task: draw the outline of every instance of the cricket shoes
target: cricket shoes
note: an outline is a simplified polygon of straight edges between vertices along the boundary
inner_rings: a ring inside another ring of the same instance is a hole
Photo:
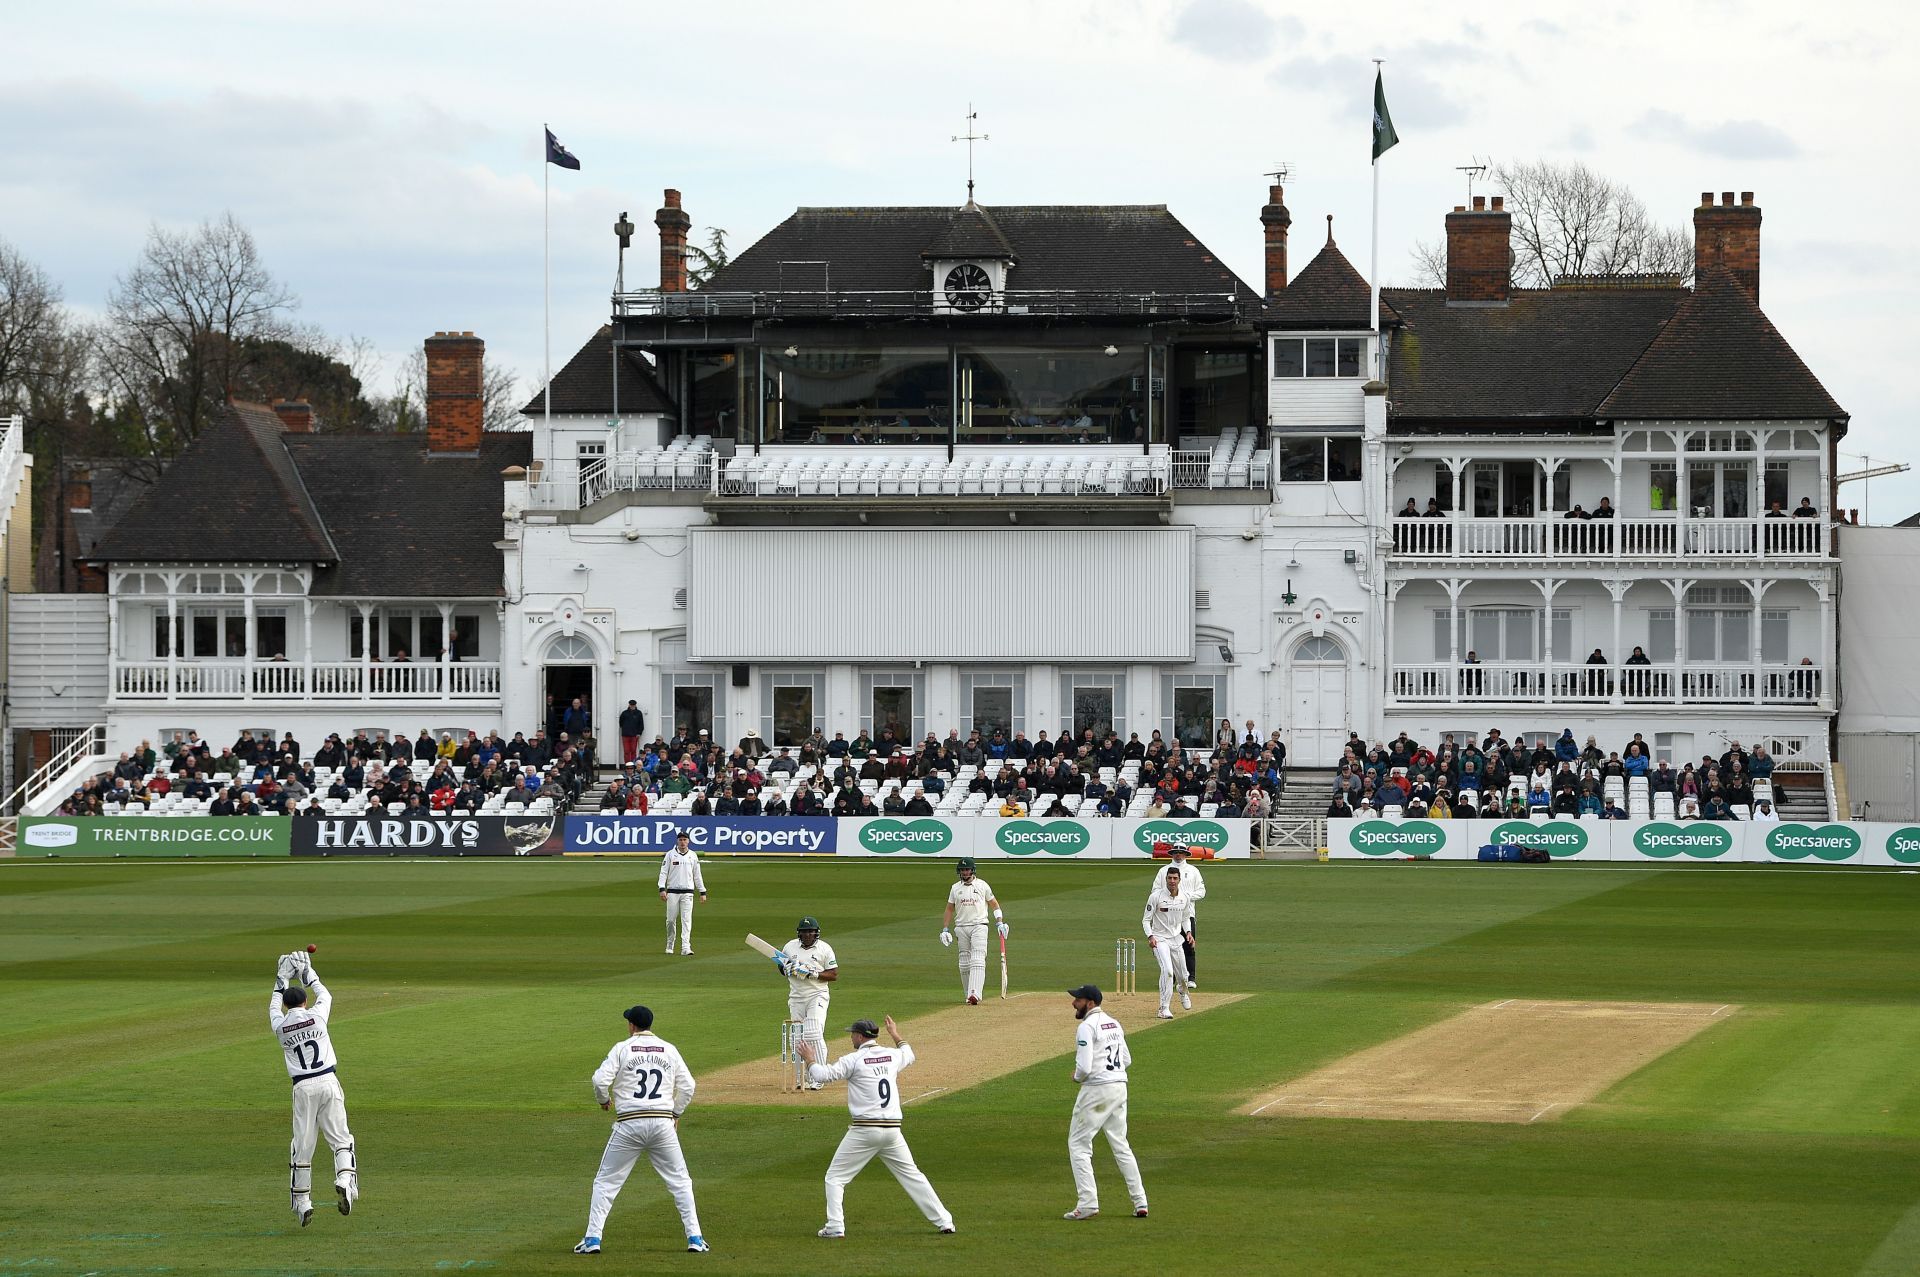
[[[1134,1218],[1147,1218],[1149,1214],[1148,1206],[1143,1204],[1136,1207],[1133,1212]]]
[[[967,1005],[976,1006],[980,1004],[980,998],[976,995],[969,994],[966,1000]]]
[[[1183,992],[1181,998],[1181,1005],[1184,1010],[1192,1010],[1192,1001],[1189,994]]]
[[[702,1235],[692,1235],[687,1238],[686,1250],[690,1253],[708,1253],[710,1248]]]
[[[816,1236],[825,1239],[842,1239],[845,1235],[844,1230],[828,1226],[818,1230]]]
[[[1198,988],[1197,978],[1190,977],[1187,981],[1188,988]]]
[[[1098,1208],[1087,1209],[1077,1207],[1063,1214],[1062,1218],[1066,1220],[1084,1220],[1096,1217],[1099,1213]]]
[[[665,948],[664,952],[667,956],[671,956],[674,954],[674,950],[671,945],[670,945]]]
[[[946,1226],[940,1227],[937,1231],[942,1235],[953,1235],[958,1231],[954,1224],[950,1223]]]
[[[351,1213],[353,1202],[353,1196],[345,1184],[336,1184],[335,1188],[337,1199],[337,1206],[339,1213],[345,1216]]]
[[[310,1224],[314,1213],[313,1209],[310,1207],[303,1210],[300,1215],[300,1225],[303,1229]]]
[[[594,1236],[586,1236],[572,1248],[572,1253],[582,1255],[596,1255],[601,1253],[601,1242],[599,1238]]]
[[[1157,1018],[1165,1020],[1174,1018],[1171,1010],[1163,1007],[1157,1013]]]

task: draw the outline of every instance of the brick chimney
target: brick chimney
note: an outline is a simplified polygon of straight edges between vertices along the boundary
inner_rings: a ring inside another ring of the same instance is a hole
[[[1283,186],[1276,184],[1270,186],[1268,203],[1261,210],[1260,219],[1263,225],[1265,238],[1265,294],[1270,300],[1284,290],[1288,281],[1287,254],[1290,214],[1283,202]]]
[[[1693,211],[1696,257],[1696,278],[1711,267],[1728,270],[1757,304],[1759,295],[1761,209],[1754,204],[1754,193],[1741,192],[1739,203],[1735,205],[1733,192],[1723,192],[1717,207],[1710,192],[1702,192],[1700,205]]]
[[[312,433],[314,414],[310,403],[305,400],[282,400],[274,402],[271,408],[279,418],[286,433]]]
[[[483,374],[484,342],[471,332],[438,332],[424,342],[427,371],[426,412],[429,455],[477,455],[483,430]]]
[[[1504,197],[1494,196],[1489,210],[1486,196],[1473,196],[1471,210],[1459,205],[1445,218],[1447,245],[1447,276],[1446,295],[1449,303],[1505,304],[1508,300],[1510,284],[1510,247],[1511,215],[1504,210]]]
[[[667,188],[664,193],[664,206],[657,211],[654,219],[660,235],[660,291],[665,292],[687,292],[686,248],[691,219],[681,208],[681,194],[677,189]]]

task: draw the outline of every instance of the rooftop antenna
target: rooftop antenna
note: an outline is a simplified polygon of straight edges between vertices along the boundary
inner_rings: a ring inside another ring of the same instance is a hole
[[[990,140],[988,135],[974,133],[978,115],[970,101],[968,112],[965,117],[965,133],[952,136],[951,141],[965,141],[968,145],[968,170],[967,191],[968,203],[972,204],[974,193],[973,158],[974,143]]]
[[[1489,165],[1475,157],[1474,162],[1467,165],[1456,166],[1456,171],[1460,171],[1465,175],[1467,187],[1467,195],[1466,206],[1471,208],[1474,181],[1484,178],[1488,170]]]
[[[1275,185],[1284,185],[1290,178],[1294,171],[1293,166],[1287,161],[1276,161],[1271,169],[1262,174],[1270,177]]]

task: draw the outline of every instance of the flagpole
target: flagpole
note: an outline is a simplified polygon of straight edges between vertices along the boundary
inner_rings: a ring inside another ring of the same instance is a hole
[[[543,425],[546,431],[549,450],[552,444],[551,425],[551,360],[550,337],[551,309],[550,256],[550,171],[552,166],[548,161],[548,146],[545,140],[548,125],[543,123],[543,280],[544,302],[543,337],[544,354],[543,403]]]
[[[1370,283],[1370,316],[1375,345],[1375,380],[1384,380],[1384,347],[1380,332],[1380,279],[1378,269],[1379,225],[1379,156],[1376,152],[1372,161],[1372,196],[1370,265],[1368,274]],[[1381,59],[1374,59],[1377,79],[1380,73]]]

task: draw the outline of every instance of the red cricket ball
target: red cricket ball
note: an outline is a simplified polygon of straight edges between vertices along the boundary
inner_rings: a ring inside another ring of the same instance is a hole
[[[306,948],[306,952],[312,954],[317,952],[317,945],[309,944]]]

